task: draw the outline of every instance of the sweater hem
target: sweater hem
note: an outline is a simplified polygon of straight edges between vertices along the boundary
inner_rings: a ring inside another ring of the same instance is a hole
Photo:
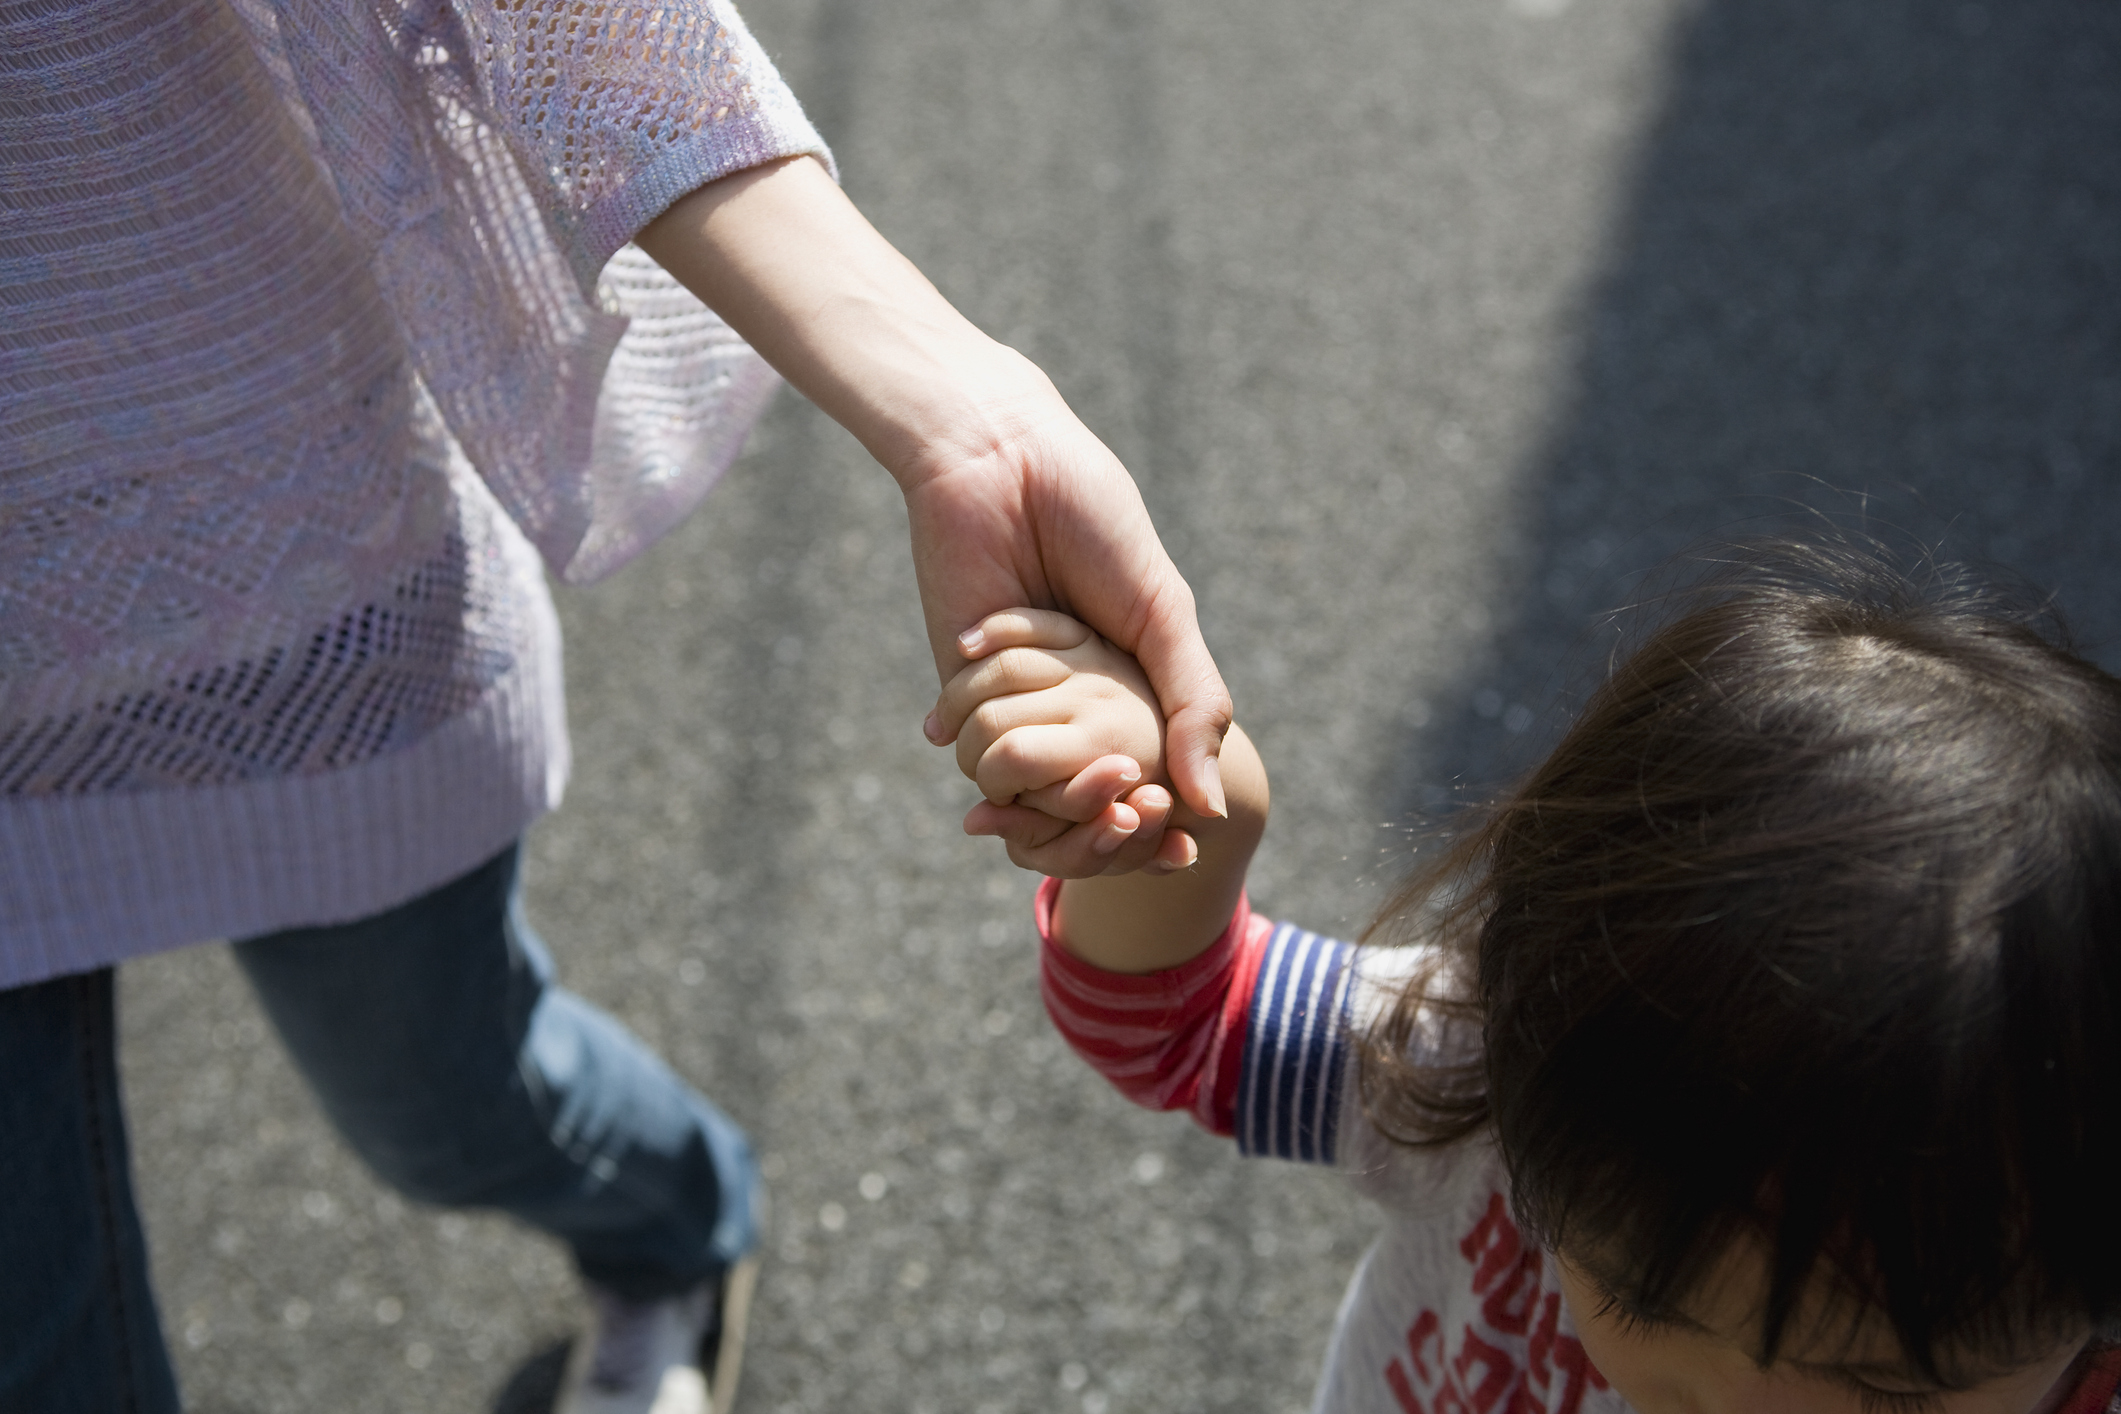
[[[0,988],[13,988],[201,941],[355,920],[407,901],[474,868],[519,837],[535,818],[558,804],[569,766],[556,624],[549,600],[537,595],[533,645],[469,709],[403,749],[327,774],[196,788],[0,800]]]

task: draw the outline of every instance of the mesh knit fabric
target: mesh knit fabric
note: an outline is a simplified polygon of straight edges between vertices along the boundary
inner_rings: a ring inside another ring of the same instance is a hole
[[[566,579],[591,579],[623,563],[689,511],[735,455],[775,381],[746,345],[626,241],[676,197],[729,171],[822,146],[732,10],[706,0],[666,5],[416,0],[146,0],[92,7],[65,0],[0,0],[0,986],[198,939],[362,915],[439,883],[497,850],[556,799],[566,768],[554,625],[536,555]]]

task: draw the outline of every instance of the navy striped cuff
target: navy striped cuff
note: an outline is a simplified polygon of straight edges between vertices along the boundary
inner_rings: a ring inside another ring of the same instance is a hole
[[[1347,1022],[1351,994],[1353,946],[1281,923],[1267,942],[1250,1006],[1237,1099],[1236,1136],[1242,1153],[1324,1164],[1334,1163],[1337,1119],[1349,1040]]]

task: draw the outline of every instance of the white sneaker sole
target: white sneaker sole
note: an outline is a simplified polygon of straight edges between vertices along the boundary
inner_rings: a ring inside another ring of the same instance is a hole
[[[701,1367],[673,1366],[664,1371],[652,1401],[643,1405],[638,1392],[606,1393],[591,1387],[588,1376],[595,1345],[593,1332],[587,1330],[572,1343],[553,1414],[727,1414],[733,1406],[759,1264],[756,1255],[744,1258],[727,1272],[721,1293],[721,1335],[716,1350],[697,1352]]]

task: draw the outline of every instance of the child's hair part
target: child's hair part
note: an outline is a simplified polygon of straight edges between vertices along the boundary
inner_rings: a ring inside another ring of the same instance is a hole
[[[2074,654],[2046,608],[1934,563],[1910,575],[1873,547],[1747,549],[1612,673],[1549,759],[1399,894],[1371,936],[1443,938],[1442,966],[1407,994],[1364,1058],[1364,1094],[1374,1119],[1409,1142],[1445,1142],[1491,1125],[1508,1167],[1517,1217],[1549,1249],[1595,1256],[1594,1271],[1625,1309],[1675,1311],[1741,1237],[1757,1241],[1769,1264],[1759,1358],[1770,1360],[1823,1274],[1853,1312],[1882,1307],[1910,1361],[1947,1382],[1960,1354],[2021,1359],[2075,1330],[2110,1326],[2121,1296],[2121,683]],[[1438,1005],[1480,1019],[1485,1064],[1453,1073],[1420,1068],[1408,1046]]]

